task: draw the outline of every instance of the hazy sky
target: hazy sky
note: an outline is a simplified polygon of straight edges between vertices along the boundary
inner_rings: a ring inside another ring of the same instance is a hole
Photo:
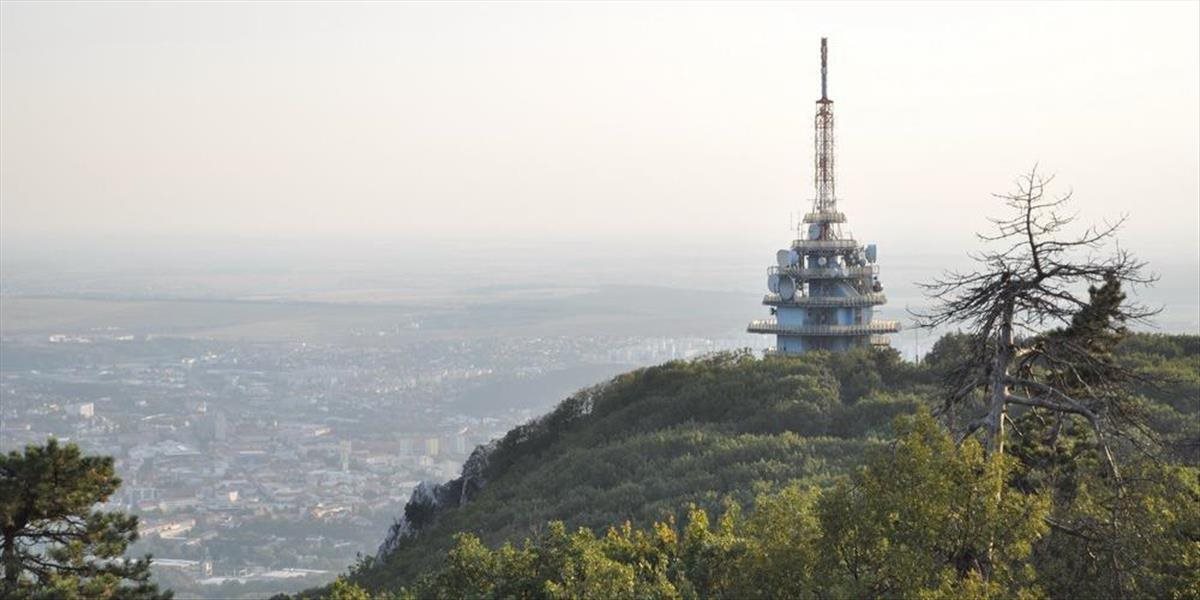
[[[687,235],[786,244],[789,213],[804,210],[811,195],[812,112],[819,89],[817,50],[821,35],[831,41],[831,92],[837,116],[839,196],[859,238],[880,241],[892,255],[940,248],[959,253],[996,205],[991,197],[1036,162],[1073,190],[1085,219],[1131,213],[1125,244],[1153,255],[1176,253],[1194,261],[1200,249],[1200,4],[814,4],[610,4],[6,3],[0,9],[0,235],[17,239],[101,235],[380,236],[683,237]]]

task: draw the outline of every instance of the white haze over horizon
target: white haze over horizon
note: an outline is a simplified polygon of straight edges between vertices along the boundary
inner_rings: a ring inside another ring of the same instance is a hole
[[[42,267],[65,275],[78,270],[277,268],[312,262],[436,269],[497,253],[546,266],[584,256],[620,282],[620,265],[630,265],[632,281],[709,288],[761,287],[764,268],[791,238],[790,217],[805,210],[811,195],[812,111],[819,89],[818,38],[830,37],[830,92],[837,113],[838,193],[858,240],[880,243],[884,282],[958,263],[1000,207],[990,194],[1010,190],[1017,175],[1035,165],[1057,176],[1055,192],[1073,191],[1082,223],[1129,215],[1120,241],[1164,275],[1161,302],[1185,307],[1172,319],[1195,325],[1200,276],[1200,3],[923,4],[451,3],[3,3],[0,7],[0,262],[5,280]]]

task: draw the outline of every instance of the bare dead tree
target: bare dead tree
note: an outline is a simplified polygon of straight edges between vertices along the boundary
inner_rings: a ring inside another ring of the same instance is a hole
[[[1119,477],[1105,438],[1111,418],[1121,412],[1117,399],[1131,376],[1113,361],[1103,341],[1122,337],[1126,322],[1142,320],[1158,312],[1127,301],[1120,287],[1153,282],[1155,277],[1144,273],[1145,264],[1117,245],[1115,235],[1126,219],[1090,226],[1074,236],[1068,233],[1077,216],[1063,213],[1071,194],[1048,198],[1046,191],[1053,178],[1040,176],[1036,167],[1018,180],[1015,192],[997,195],[1012,212],[1005,218],[991,219],[995,232],[977,235],[990,249],[970,255],[980,265],[972,272],[948,272],[922,287],[936,305],[927,311],[913,313],[919,325],[929,327],[957,324],[968,329],[973,344],[949,381],[945,409],[965,405],[970,398],[982,398],[986,409],[968,424],[963,438],[982,431],[988,452],[1003,453],[1009,405],[1032,407],[1066,418],[1084,418],[1095,433],[1115,475]]]

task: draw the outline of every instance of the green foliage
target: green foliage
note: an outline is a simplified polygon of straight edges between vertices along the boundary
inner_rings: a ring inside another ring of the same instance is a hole
[[[761,360],[744,353],[720,354],[689,362],[678,361],[620,376],[608,384],[581,391],[541,419],[515,429],[499,442],[482,475],[487,486],[464,506],[447,510],[413,504],[409,507],[421,533],[388,556],[353,576],[371,589],[397,588],[411,583],[453,545],[455,532],[475,532],[483,543],[494,544],[520,539],[548,521],[563,521],[568,528],[586,527],[598,530],[627,520],[642,526],[673,517],[688,503],[716,512],[725,497],[750,506],[755,501],[754,486],[760,483],[786,484],[795,481],[824,486],[859,462],[866,448],[889,436],[893,416],[914,412],[921,403],[918,392],[924,388],[912,366],[905,366],[894,352],[869,348],[847,354],[816,353],[802,357]],[[870,395],[844,404],[835,370],[869,369],[874,386],[861,389]]]
[[[1048,498],[1009,489],[1007,482],[1016,460],[999,455],[988,457],[973,439],[957,447],[939,425],[926,415],[917,418],[897,420],[899,439],[889,447],[873,450],[867,464],[848,482],[842,482],[822,497],[818,509],[823,529],[825,587],[838,597],[912,597],[931,589],[966,594],[960,586],[975,587],[985,584],[989,596],[1030,588],[1035,576],[1022,566],[1035,540],[1045,532],[1043,517],[1049,512]]]
[[[748,518],[737,504],[729,504],[716,524],[710,523],[708,512],[692,505],[680,534],[671,520],[640,530],[627,523],[598,538],[587,528],[568,535],[561,521],[551,524],[547,536],[527,540],[520,551],[507,544],[493,552],[472,535],[460,535],[439,569],[415,588],[417,598],[664,598],[905,597],[1019,596],[1036,594],[1032,570],[1020,566],[1045,528],[1041,521],[1049,506],[1045,498],[1008,490],[1004,482],[1015,461],[984,457],[977,444],[957,448],[927,413],[898,423],[900,439],[892,448],[873,451],[864,469],[829,493],[792,486],[777,492],[760,494]],[[894,477],[901,485],[887,484]]]
[[[53,438],[43,446],[28,445],[23,453],[14,451],[0,458],[0,529],[4,575],[0,588],[6,597],[53,598],[149,598],[168,597],[149,582],[149,559],[126,559],[122,556],[128,545],[137,539],[137,518],[120,513],[95,511],[93,505],[106,501],[119,486],[111,457],[83,456],[75,444],[61,446]]]
[[[1195,459],[1200,443],[1200,344],[1195,337],[1140,335],[1074,334],[1102,321],[1104,301],[1093,303],[1099,313],[1045,337],[1047,344],[1078,338],[1097,343],[1096,354],[1139,375],[1134,394],[1112,404],[1141,417],[1140,434],[1112,446],[1127,469],[1124,487],[1108,477],[1091,431],[1079,421],[1051,419],[1038,411],[1015,410],[1009,457],[988,458],[973,441],[957,445],[927,413],[939,386],[973,344],[969,335],[953,334],[940,339],[921,367],[901,361],[895,351],[874,349],[758,359],[741,352],[643,369],[574,395],[545,417],[509,432],[490,456],[481,478],[486,482],[463,506],[420,507],[421,528],[388,556],[365,562],[349,576],[368,591],[405,589],[422,597],[730,597],[1081,597],[1200,597],[1194,574],[1200,564]],[[1144,449],[1161,448],[1171,465],[1136,459]],[[1093,295],[1107,297],[1102,285]]]
[[[1062,426],[1041,420],[1035,415],[1027,415],[1017,423],[1025,435],[1013,448],[1014,453],[1028,468],[1025,475],[1014,482],[1019,488],[1049,495],[1054,503],[1047,522],[1054,526],[1035,544],[1034,555],[1042,583],[1052,597],[1115,597],[1200,598],[1200,490],[1198,469],[1168,465],[1142,457],[1132,458],[1123,464],[1121,482],[1116,481],[1101,458],[1100,452],[1083,427]]]
[[[1137,384],[1137,391],[1142,395],[1169,406],[1186,415],[1195,415],[1200,412],[1200,356],[1194,356],[1174,358],[1131,353],[1123,357],[1125,362],[1135,367],[1142,378]]]
[[[590,598],[601,599],[635,597],[678,598],[669,580],[667,557],[675,553],[674,531],[662,525],[650,532],[635,530],[627,522],[623,528],[611,528],[604,537],[598,538],[586,528],[569,535],[561,521],[549,524],[547,532],[536,540],[527,540],[520,550],[508,543],[494,551],[489,550],[474,535],[460,534],[439,571],[421,580],[416,592],[418,598]]]
[[[1118,486],[1099,469],[1089,469],[1079,474],[1076,494],[1071,503],[1055,506],[1054,522],[1058,525],[1038,546],[1036,555],[1043,568],[1046,587],[1054,596],[1190,598],[1200,598],[1200,491],[1197,487],[1197,472],[1145,461],[1126,466],[1123,486]]]
[[[922,397],[912,393],[892,394],[884,392],[875,392],[852,405],[842,407],[832,413],[829,434],[841,438],[853,438],[894,439],[892,427],[897,417],[915,413],[921,408],[929,405]]]
[[[322,600],[413,600],[413,596],[408,592],[393,593],[389,592],[371,593],[359,585],[343,577],[339,577],[330,584],[319,597]],[[282,594],[271,598],[271,600],[287,600],[289,596]]]
[[[924,369],[930,375],[933,382],[940,382],[946,380],[952,372],[964,359],[970,355],[974,347],[974,338],[968,334],[958,332],[947,334],[939,338],[934,344],[924,358],[923,363]]]
[[[340,577],[330,585],[328,593],[324,596],[324,600],[372,600],[370,594],[365,590],[359,586]]]
[[[1119,363],[1139,375],[1132,384],[1139,401],[1137,411],[1144,422],[1156,435],[1151,441],[1164,447],[1172,461],[1193,466],[1200,466],[1200,336],[1175,336],[1140,334],[1131,336],[1122,342],[1117,351]]]

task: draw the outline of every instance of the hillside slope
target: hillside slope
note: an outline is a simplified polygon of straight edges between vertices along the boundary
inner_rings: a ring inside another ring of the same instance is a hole
[[[377,560],[360,570],[356,579],[373,588],[393,588],[410,583],[452,545],[454,532],[471,531],[489,543],[522,538],[547,520],[563,520],[570,526],[601,527],[628,519],[640,524],[664,518],[690,503],[716,509],[725,496],[751,503],[756,485],[797,481],[825,484],[857,463],[867,446],[886,438],[894,416],[915,411],[921,396],[932,397],[929,373],[902,362],[895,351],[867,351],[843,355],[815,354],[799,358],[757,359],[747,353],[723,354],[689,362],[678,361],[621,375],[606,383],[576,393],[540,419],[510,431],[504,438],[476,451],[458,479],[436,486],[427,484],[418,489],[386,541]]]
[[[746,353],[724,354],[689,362],[674,362],[629,373],[573,395],[544,417],[510,431],[504,438],[476,451],[458,479],[438,485],[421,485],[376,557],[356,567],[352,578],[369,589],[395,589],[412,584],[419,575],[429,571],[453,544],[454,533],[471,532],[490,545],[525,538],[549,521],[562,520],[569,527],[602,528],[628,519],[639,525],[676,515],[691,502],[712,511],[728,498],[750,506],[759,487],[794,482],[823,486],[857,466],[868,447],[889,440],[893,418],[934,402],[941,367],[956,354],[954,336],[943,339],[921,367],[902,361],[894,350],[866,350],[844,354],[815,353],[799,357],[758,359]],[[1155,379],[1173,384],[1139,390],[1147,397],[1151,426],[1180,441],[1180,459],[1195,463],[1196,391],[1200,389],[1200,342],[1193,336],[1135,336],[1126,342],[1125,359]]]

